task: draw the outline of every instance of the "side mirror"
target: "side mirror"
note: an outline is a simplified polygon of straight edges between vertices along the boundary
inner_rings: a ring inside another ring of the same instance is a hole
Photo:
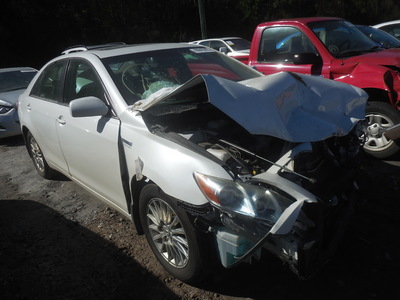
[[[321,58],[318,54],[312,53],[300,53],[298,54],[294,54],[293,61],[295,65],[312,64],[320,64],[322,63],[322,59]]]
[[[219,52],[221,52],[225,54],[229,53],[228,52],[227,47],[220,47],[219,50]]]
[[[85,97],[76,99],[70,102],[69,106],[72,117],[82,117],[99,116],[103,116],[109,113],[109,109],[102,100],[98,98],[93,96],[88,96],[90,97]]]

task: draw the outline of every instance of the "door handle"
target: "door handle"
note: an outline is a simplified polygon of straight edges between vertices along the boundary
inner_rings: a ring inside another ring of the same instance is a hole
[[[61,115],[57,118],[57,122],[62,125],[66,124],[66,121],[64,120],[62,115]]]

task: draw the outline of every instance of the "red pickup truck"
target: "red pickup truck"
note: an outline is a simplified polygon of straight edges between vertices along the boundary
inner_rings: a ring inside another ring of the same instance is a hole
[[[253,36],[248,64],[266,75],[282,71],[295,72],[332,79],[354,85],[363,89],[369,94],[369,100],[366,111],[366,116],[368,123],[366,139],[364,146],[365,151],[378,158],[387,158],[398,152],[400,147],[396,142],[387,138],[383,134],[386,129],[400,122],[400,49],[383,49],[358,30],[354,25],[345,20],[338,18],[315,17],[297,19],[281,20],[263,23],[258,25]]]

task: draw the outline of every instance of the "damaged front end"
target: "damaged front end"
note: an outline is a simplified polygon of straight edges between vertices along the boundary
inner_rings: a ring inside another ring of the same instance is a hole
[[[357,197],[356,173],[360,161],[359,142],[356,130],[345,137],[333,137],[329,141],[300,144],[288,152],[277,164],[272,164],[267,171],[260,170],[260,160],[255,169],[262,172],[255,175],[243,174],[235,180],[231,181],[195,173],[195,177],[199,186],[214,208],[213,214],[197,216],[200,221],[212,226],[222,264],[226,267],[231,267],[242,261],[251,262],[262,254],[260,249],[264,248],[281,258],[300,278],[307,278],[316,272],[333,254],[350,219]],[[337,160],[338,150],[346,153],[341,160]],[[233,147],[228,151],[240,151],[240,147]],[[340,145],[341,149],[335,149],[333,144]],[[350,136],[354,137],[351,141],[345,140]]]
[[[355,179],[362,145],[364,110],[367,97],[363,90],[344,84],[304,75],[281,73],[240,82],[235,82],[208,75],[199,76],[180,87],[151,97],[146,103],[137,103],[136,108],[147,106],[142,116],[150,130],[155,134],[165,137],[214,161],[226,170],[232,179],[222,178],[194,171],[194,180],[212,207],[208,212],[194,213],[197,225],[213,233],[222,266],[231,267],[243,261],[249,262],[260,256],[263,248],[280,257],[300,278],[306,278],[313,274],[331,255],[339,241],[354,206],[356,189]]]

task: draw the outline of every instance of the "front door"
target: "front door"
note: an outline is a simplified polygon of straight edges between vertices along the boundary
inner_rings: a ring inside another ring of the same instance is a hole
[[[81,60],[72,60],[68,68],[64,93],[64,102],[68,104],[75,99],[90,96],[94,96],[99,98],[105,102],[110,108],[110,113],[106,116],[82,117],[72,117],[69,111],[69,106],[65,106],[65,110],[59,116],[60,122],[57,130],[60,144],[69,168],[70,175],[80,183],[87,187],[107,201],[126,211],[127,209],[126,202],[123,191],[119,163],[118,139],[119,131],[119,120],[113,113],[110,105],[106,100],[107,95],[106,90],[103,85],[96,72],[89,62]]]
[[[279,26],[277,27],[269,27],[264,30],[261,39],[259,47],[259,52],[257,56],[257,62],[251,64],[259,71],[266,75],[283,71],[294,72],[319,76],[321,75],[321,69],[314,65],[310,64],[304,64],[298,65],[294,64],[294,57],[296,54],[307,53],[319,54],[307,36],[297,28],[289,26]]]

